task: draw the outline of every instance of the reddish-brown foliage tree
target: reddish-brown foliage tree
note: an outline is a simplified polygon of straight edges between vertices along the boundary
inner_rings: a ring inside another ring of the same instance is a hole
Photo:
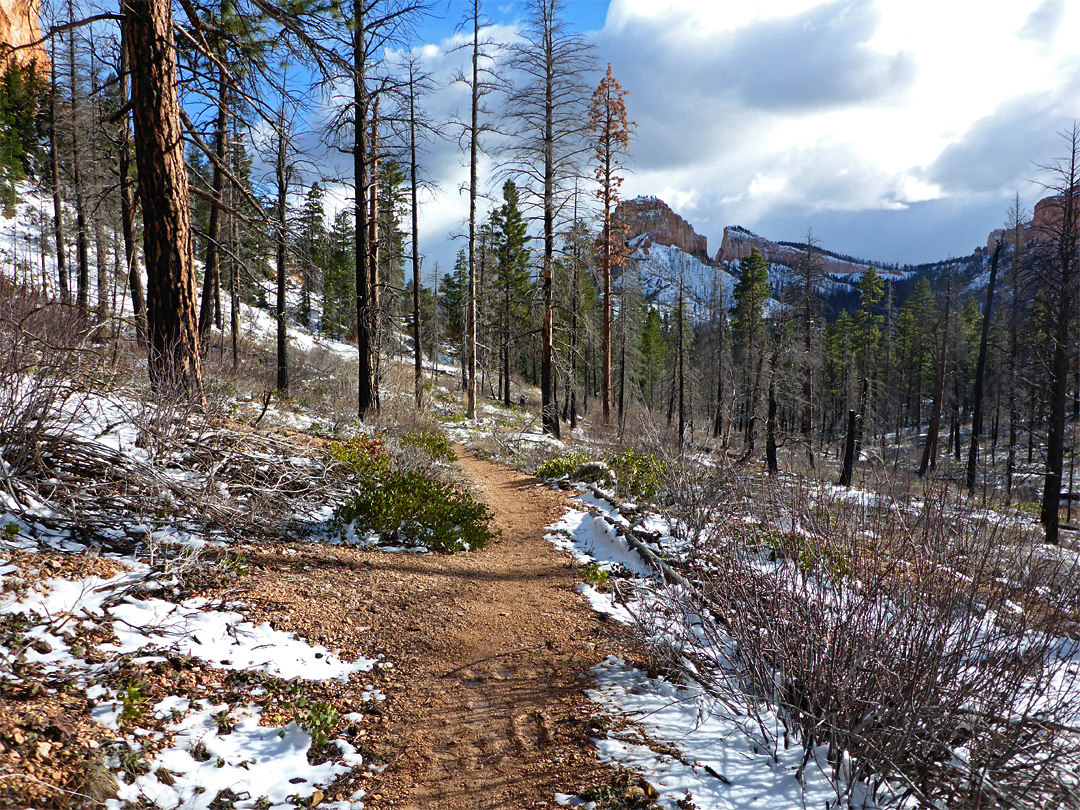
[[[611,332],[612,310],[611,293],[612,271],[622,265],[628,251],[625,241],[625,229],[613,215],[619,201],[618,192],[624,178],[618,174],[628,153],[630,137],[635,125],[627,119],[627,113],[624,99],[626,92],[615,78],[609,63],[606,74],[593,93],[590,111],[590,127],[595,136],[594,149],[595,168],[594,174],[599,186],[596,194],[601,203],[602,229],[596,245],[598,264],[601,271],[603,302],[602,329],[602,368],[601,391],[603,419],[606,424],[610,418],[611,388]]]

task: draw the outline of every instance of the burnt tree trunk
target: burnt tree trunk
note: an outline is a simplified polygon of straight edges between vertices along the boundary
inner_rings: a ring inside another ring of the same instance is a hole
[[[192,256],[189,197],[179,105],[171,4],[166,0],[123,0],[123,30],[132,69],[131,98],[139,192],[144,218],[144,253],[147,275],[148,366],[152,385],[159,390],[172,389],[203,405],[202,374],[196,318],[195,277]]]
[[[141,274],[136,263],[135,212],[136,208],[134,183],[130,176],[130,152],[131,146],[128,114],[124,113],[120,123],[119,164],[119,179],[122,229],[125,254],[125,267],[128,277],[138,345],[145,348],[147,344],[146,327],[146,303]],[[121,49],[121,73],[120,78],[121,104],[126,106],[130,94],[129,85],[130,63],[127,49],[124,45]]]
[[[988,285],[986,306],[983,317],[982,331],[974,385],[974,400],[971,438],[967,462],[966,483],[969,492],[974,492],[983,416],[984,381],[989,339],[989,333],[992,315],[992,309],[999,259],[1002,249],[1002,241],[998,240],[991,262],[991,270]]]
[[[201,340],[205,340],[211,331],[211,322],[221,326],[220,287],[220,255],[221,213],[217,204],[211,203],[209,212],[204,267],[204,276],[198,326]],[[213,165],[212,195],[215,203],[222,203],[225,179],[224,169],[226,158],[228,119],[228,82],[224,70],[218,67],[218,112],[215,127],[215,152],[217,159]]]
[[[56,80],[56,52],[54,39],[51,46],[52,54],[50,73],[50,131],[49,144],[52,185],[54,238],[56,243],[56,254],[61,303],[69,303],[71,297],[67,266],[67,255],[64,232],[59,163],[59,152],[56,110],[57,87]]]

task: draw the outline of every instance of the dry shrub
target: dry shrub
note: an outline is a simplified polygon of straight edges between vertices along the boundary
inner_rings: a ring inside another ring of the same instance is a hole
[[[33,469],[42,455],[48,453],[52,443],[47,427],[70,421],[80,395],[100,373],[102,359],[88,344],[84,318],[72,307],[49,302],[32,289],[12,286],[10,280],[0,276],[0,434],[0,473],[6,478]],[[8,481],[9,494],[14,494]]]
[[[670,479],[679,534],[692,550],[683,567],[698,592],[669,591],[662,606],[638,618],[657,655],[755,722],[754,736],[773,748],[794,734],[804,748],[804,767],[815,759],[831,767],[839,789],[849,797],[859,783],[886,790],[907,806],[964,808],[1080,807],[1080,632],[1080,586],[1073,561],[1031,541],[1007,518],[969,510],[942,485],[930,485],[923,500],[839,491],[795,479],[754,478],[727,465],[685,467]],[[777,711],[781,727],[770,724],[771,711]]]

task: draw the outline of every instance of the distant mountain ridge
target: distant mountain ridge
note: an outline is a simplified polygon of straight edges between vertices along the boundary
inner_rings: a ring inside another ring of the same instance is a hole
[[[675,305],[681,287],[690,305],[703,312],[714,309],[719,294],[730,305],[739,262],[757,248],[768,262],[773,289],[780,289],[805,259],[806,245],[791,241],[771,240],[738,225],[725,227],[721,245],[714,257],[709,257],[707,238],[695,232],[694,227],[658,198],[650,195],[621,203],[616,213],[629,230],[626,235],[646,299],[665,307]],[[986,245],[976,246],[970,254],[916,265],[869,261],[815,246],[814,253],[825,276],[820,286],[828,316],[859,306],[858,282],[872,265],[886,282],[892,282],[895,306],[901,305],[920,278],[927,278],[935,290],[944,292],[950,275],[966,293],[982,297],[987,283],[990,261],[999,238],[1010,250],[1015,240],[1014,231],[990,230]],[[1060,203],[1052,196],[1035,204],[1031,221],[1022,225],[1020,238],[1025,242],[1040,242],[1056,220],[1060,219]]]

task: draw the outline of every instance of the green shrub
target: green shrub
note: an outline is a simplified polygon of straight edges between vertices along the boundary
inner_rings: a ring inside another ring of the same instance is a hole
[[[653,454],[629,449],[620,453],[607,456],[602,463],[581,451],[571,451],[557,457],[546,460],[536,467],[535,475],[539,478],[553,480],[571,477],[593,483],[603,481],[595,474],[598,469],[594,464],[606,465],[614,474],[616,494],[621,497],[652,501],[662,492],[664,463]],[[593,474],[582,478],[582,468]]]
[[[435,413],[435,418],[441,422],[451,424],[464,424],[467,420],[466,416],[463,412],[457,411],[452,412],[439,412]]]
[[[377,533],[390,541],[403,541],[438,551],[451,552],[482,548],[492,536],[489,526],[491,510],[466,491],[460,491],[447,484],[430,478],[418,471],[405,472],[389,469],[372,472],[363,476],[360,485],[350,498],[335,511],[335,522],[340,532],[347,524],[353,524],[361,531]]]
[[[451,462],[457,461],[457,457],[451,446],[449,439],[443,434],[431,431],[414,430],[403,433],[399,440],[402,447],[418,449],[426,453],[436,460]]]
[[[341,442],[333,442],[328,445],[327,452],[334,460],[348,467],[354,472],[360,475],[385,471],[389,471],[391,467],[390,457],[381,441],[370,437],[363,437]]]
[[[598,562],[594,562],[592,565],[582,570],[581,574],[584,583],[599,590],[604,588],[607,584],[610,576],[609,571],[603,567]]]
[[[665,469],[664,463],[653,454],[629,449],[610,456],[605,460],[615,473],[616,481],[616,493],[621,497],[626,497],[648,501],[654,500],[661,492]]]
[[[570,451],[560,456],[548,459],[538,465],[535,471],[536,478],[551,480],[556,480],[572,476],[576,470],[584,464],[593,460],[589,455],[578,451]]]
[[[128,682],[124,688],[120,690],[118,697],[121,701],[121,709],[119,719],[119,725],[124,726],[133,723],[141,718],[143,714],[142,704],[147,700],[144,684],[133,680]]]
[[[313,702],[304,696],[300,696],[290,704],[294,710],[294,718],[298,725],[312,737],[313,746],[321,746],[326,744],[341,718],[340,713],[335,706],[327,701],[321,701]]]

